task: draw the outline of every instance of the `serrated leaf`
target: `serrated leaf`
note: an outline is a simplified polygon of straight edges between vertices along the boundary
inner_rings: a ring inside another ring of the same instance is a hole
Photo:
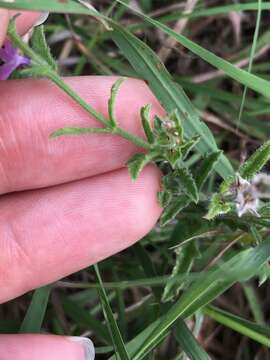
[[[190,171],[186,168],[180,168],[175,171],[175,174],[180,182],[182,186],[182,190],[193,202],[197,203],[199,199],[199,196],[197,186]]]
[[[231,209],[231,206],[227,203],[223,201],[221,196],[219,193],[215,193],[212,197],[210,204],[209,210],[207,214],[204,218],[208,220],[211,220],[220,215],[228,213]]]
[[[111,88],[111,93],[110,97],[108,101],[108,112],[110,120],[114,125],[118,125],[117,124],[115,113],[115,103],[117,95],[118,92],[120,87],[124,80],[124,78],[120,78],[115,82]]]
[[[170,202],[172,198],[172,193],[170,191],[164,190],[165,191],[158,192],[158,199],[159,203],[161,206],[161,207],[165,208]]]
[[[220,151],[216,151],[218,152],[213,152],[206,156],[202,161],[197,173],[197,175],[195,178],[195,179],[198,189],[201,189],[205,182],[208,177],[212,171],[222,152]]]
[[[181,274],[187,274],[191,270],[195,257],[198,253],[196,248],[195,241],[184,246],[179,248],[175,250],[176,256],[175,264],[170,277],[164,289],[162,297],[162,301],[165,302],[169,301],[173,299],[177,296],[184,285],[184,281],[177,279],[177,276]]]
[[[162,120],[156,115],[155,114],[154,121],[154,127],[155,131],[159,133],[163,131],[162,126]]]
[[[172,199],[172,200],[166,208],[161,216],[160,220],[160,224],[161,226],[165,226],[167,224],[176,217],[177,214],[183,209],[190,204],[190,199],[188,196],[184,195],[180,195],[177,197]]]
[[[150,123],[150,117],[151,105],[149,104],[145,105],[147,106],[142,107],[141,112],[141,119],[144,131],[149,143],[154,143],[154,136]]]
[[[180,148],[180,149],[183,159],[185,159],[189,153],[197,144],[200,140],[200,136],[198,135],[193,137],[189,140],[184,143]]]
[[[269,140],[256,150],[254,154],[242,165],[239,170],[240,175],[245,179],[251,179],[256,173],[262,169],[265,164],[269,161],[270,157],[270,140]]]
[[[176,171],[174,171],[162,177],[162,184],[164,189],[174,194],[175,195],[180,195],[181,191],[179,179],[177,175]]]
[[[228,192],[235,181],[236,180],[236,176],[235,175],[231,175],[233,176],[230,176],[223,181],[220,186],[220,193],[222,194],[226,194]]]
[[[55,61],[52,56],[49,46],[47,44],[45,35],[44,30],[44,25],[43,27],[42,25],[35,28],[31,41],[33,50],[43,58],[51,67],[54,71],[57,71],[57,65]]]
[[[158,154],[154,152],[150,152],[145,154],[142,153],[138,153],[134,155],[133,156],[127,163],[128,169],[132,179],[135,181],[145,166],[149,163],[154,160],[154,159],[157,155]]]

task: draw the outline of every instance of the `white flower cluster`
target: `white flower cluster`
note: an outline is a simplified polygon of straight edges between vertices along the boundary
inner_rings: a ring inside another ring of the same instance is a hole
[[[235,200],[237,213],[239,217],[247,213],[250,213],[256,216],[260,216],[257,211],[259,204],[259,199],[270,199],[270,175],[263,173],[259,173],[254,176],[250,181],[244,180],[238,173],[237,175],[236,182],[232,189],[235,195]]]

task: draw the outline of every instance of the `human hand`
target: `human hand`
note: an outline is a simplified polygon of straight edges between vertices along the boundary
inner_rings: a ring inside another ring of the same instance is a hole
[[[159,217],[161,210],[155,197],[159,187],[159,172],[154,166],[147,167],[136,182],[132,182],[124,164],[137,149],[134,145],[118,137],[107,135],[96,135],[76,137],[66,137],[50,140],[48,135],[63,126],[96,126],[96,121],[80,108],[69,98],[51,83],[45,80],[0,81],[0,193],[4,196],[0,198],[1,215],[0,220],[0,278],[1,288],[0,301],[5,302],[30,290],[52,282],[120,251],[141,238],[150,230]],[[0,360],[13,359],[19,360],[52,359],[78,360],[85,359],[83,344],[91,348],[87,341],[75,341],[67,337],[43,335],[0,335]],[[118,96],[116,109],[120,123],[130,131],[142,136],[139,119],[140,108],[147,103],[152,103],[154,112],[160,113],[161,109],[154,97],[143,82],[136,80],[126,80],[122,86]],[[115,77],[100,77],[92,76],[65,79],[86,101],[105,114],[111,86],[115,81]],[[36,21],[39,14],[23,13],[17,20],[18,32],[23,33]],[[3,43],[8,21],[8,12],[0,9],[0,42]],[[87,359],[93,358],[89,351]]]

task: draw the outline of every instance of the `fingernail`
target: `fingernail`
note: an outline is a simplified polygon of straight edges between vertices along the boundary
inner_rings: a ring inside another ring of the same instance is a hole
[[[49,15],[49,12],[43,12],[37,20],[34,25],[34,27],[38,26],[44,23],[47,19]]]
[[[89,338],[83,337],[79,337],[73,336],[75,337],[69,337],[69,340],[73,342],[79,343],[83,348],[84,352],[85,360],[94,360],[95,358],[95,353],[94,346],[92,342]]]

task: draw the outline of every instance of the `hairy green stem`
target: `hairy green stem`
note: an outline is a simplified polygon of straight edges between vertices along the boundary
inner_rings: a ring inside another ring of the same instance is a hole
[[[66,93],[68,95],[85,110],[91,115],[104,125],[109,128],[111,125],[110,121],[106,119],[104,115],[97,111],[93,108],[87,103],[70,87],[66,84],[56,72],[52,71],[50,71],[47,75],[47,77]]]
[[[69,85],[65,83],[59,75],[51,68],[49,64],[26,44],[16,32],[15,24],[13,19],[10,24],[8,31],[8,35],[15,46],[21,49],[24,54],[32,59],[33,65],[40,66],[40,71],[41,75],[49,79],[60,88],[71,98],[92,116],[105,126],[106,128],[100,131],[102,133],[109,133],[117,135],[122,137],[145,149],[151,150],[152,146],[143,139],[119,127],[106,118],[104,115],[96,110],[79,96]],[[99,132],[97,131],[92,131],[89,127],[89,131],[83,131],[88,133]],[[55,134],[57,134],[57,130]]]

